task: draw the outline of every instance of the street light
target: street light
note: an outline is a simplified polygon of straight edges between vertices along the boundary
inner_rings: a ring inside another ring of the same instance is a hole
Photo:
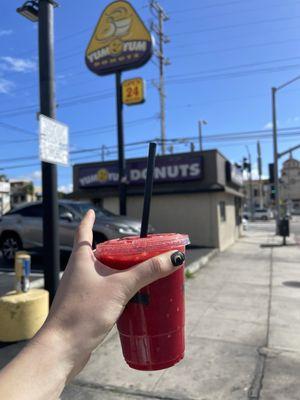
[[[17,12],[21,15],[33,22],[38,22],[39,18],[39,1],[37,0],[29,0],[24,3],[21,7],[17,8]],[[49,3],[53,5],[54,8],[58,7],[58,3],[53,0],[48,0]]]
[[[274,175],[275,197],[276,221],[276,233],[280,232],[279,231],[280,211],[280,202],[279,185],[278,162],[278,152],[277,129],[276,105],[276,93],[280,90],[288,86],[296,81],[300,79],[300,74],[294,78],[277,87],[271,87],[272,101],[272,114],[273,136],[273,147],[274,169]]]
[[[205,125],[207,125],[207,121],[205,120],[199,120],[198,123],[199,140],[199,150],[202,151],[203,151],[203,147],[202,134],[202,124]]]
[[[54,62],[54,52],[53,9],[59,5],[53,0],[34,0],[25,2],[22,7],[18,8],[17,12],[28,19],[34,22],[38,21],[39,73],[40,103],[40,113],[55,120],[56,112]],[[45,289],[49,291],[50,302],[52,302],[59,283],[60,262],[59,247],[58,208],[57,187],[57,165],[46,162],[42,162],[42,181],[43,203],[43,240]]]
[[[19,14],[32,21],[33,22],[37,22],[38,20],[39,12],[39,8],[38,1],[32,0],[34,1],[27,1],[20,7],[16,10]]]

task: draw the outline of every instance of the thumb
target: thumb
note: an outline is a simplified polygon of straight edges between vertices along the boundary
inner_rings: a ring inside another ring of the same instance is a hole
[[[143,287],[157,280],[167,276],[174,272],[184,265],[185,257],[184,253],[176,250],[171,251],[152,258],[131,268],[127,270],[124,274],[128,283],[131,287],[129,288],[135,293]]]

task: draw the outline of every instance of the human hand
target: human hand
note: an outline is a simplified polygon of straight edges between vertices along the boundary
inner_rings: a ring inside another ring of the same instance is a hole
[[[127,270],[114,270],[104,265],[96,259],[92,250],[93,235],[92,230],[95,219],[95,213],[91,209],[83,219],[76,233],[73,250],[46,322],[36,339],[41,343],[49,340],[49,333],[51,344],[54,337],[58,338],[53,343],[59,342],[61,350],[69,368],[69,379],[78,373],[84,366],[88,360],[92,351],[98,346],[113,326],[121,314],[125,306],[138,290],[147,285],[176,271],[180,266],[174,267],[170,258],[174,251],[157,256]]]

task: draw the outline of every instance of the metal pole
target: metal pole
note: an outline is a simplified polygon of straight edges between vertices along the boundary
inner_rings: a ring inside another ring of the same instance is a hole
[[[199,139],[199,150],[202,151],[203,151],[202,133],[202,122],[200,119],[198,122]]]
[[[263,208],[263,192],[262,173],[262,167],[261,148],[260,143],[258,140],[257,145],[257,158],[258,166],[259,184],[259,194],[260,204],[260,208]]]
[[[60,260],[59,249],[58,209],[57,190],[57,170],[56,165],[44,162],[42,162],[42,181],[43,203],[43,237],[44,267],[45,289],[49,291],[50,303],[52,302],[59,283]],[[38,26],[39,48],[39,73],[40,95],[40,113],[55,119],[56,109],[54,75],[54,40],[53,17],[53,5],[47,0],[39,0],[39,21]]]
[[[255,220],[254,219],[253,199],[253,191],[252,172],[252,164],[250,151],[248,145],[244,146],[246,147],[248,155],[248,177],[250,192],[250,199],[249,197],[250,205],[249,203],[251,221]]]
[[[250,189],[250,205],[251,221],[255,220],[254,219],[254,215],[253,198],[253,190],[252,173],[252,168],[251,155],[249,151],[249,171]]]
[[[126,169],[125,161],[124,148],[124,135],[123,112],[122,94],[121,79],[121,73],[119,70],[116,74],[116,95],[117,117],[118,141],[118,160],[119,182],[119,211],[120,215],[126,215],[126,177],[125,173]]]
[[[276,100],[276,90],[278,90],[274,87],[270,90],[272,90],[272,114],[273,136],[273,148],[274,170],[274,178],[275,194],[275,198],[276,220],[276,234],[278,234],[280,215],[280,210],[279,191],[279,187],[278,164],[278,154],[277,137],[277,133]]]

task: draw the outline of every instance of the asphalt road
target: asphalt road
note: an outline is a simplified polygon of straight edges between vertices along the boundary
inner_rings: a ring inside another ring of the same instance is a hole
[[[269,232],[275,232],[275,222],[276,221],[273,220],[269,221],[261,221],[249,222],[249,224],[248,229],[251,231],[255,230],[259,230]],[[298,216],[293,216],[291,220],[290,221],[290,233],[300,237],[300,217]]]

